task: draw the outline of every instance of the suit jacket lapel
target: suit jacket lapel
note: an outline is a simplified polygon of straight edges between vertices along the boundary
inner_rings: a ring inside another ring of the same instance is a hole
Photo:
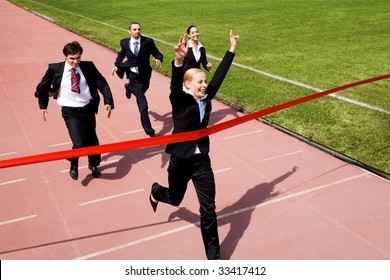
[[[85,78],[91,93],[92,97],[94,97],[93,86],[93,82],[92,84],[93,79],[90,73],[91,71],[87,64],[82,61],[81,61],[79,65],[80,68]]]
[[[141,35],[140,38],[140,45],[137,47],[139,47],[138,56],[140,56],[141,50],[144,44],[145,39],[146,38]],[[128,43],[129,51],[134,57],[136,57],[134,53],[131,51],[130,44],[130,38]]]
[[[130,42],[130,38],[129,38],[127,39],[126,40],[126,47],[125,45],[126,49],[126,52],[131,53]]]
[[[93,100],[99,100],[99,96],[95,82],[94,72],[93,67],[92,68],[90,62],[81,61],[79,65],[80,68],[85,78],[90,91],[91,96]]]
[[[52,81],[52,85],[50,86],[53,86],[54,91],[57,91],[59,88],[61,83],[64,70],[64,67],[66,62],[60,62],[62,63],[58,63],[58,66],[55,71],[54,74]]]
[[[127,38],[129,39],[126,39],[126,52],[132,57],[136,57],[134,53],[131,50],[130,44],[131,42],[131,38]],[[139,51],[141,47],[142,46],[139,46]],[[142,45],[142,44],[143,43],[139,44]]]

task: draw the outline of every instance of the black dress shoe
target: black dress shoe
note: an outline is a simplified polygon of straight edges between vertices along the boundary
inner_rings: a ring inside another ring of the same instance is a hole
[[[95,178],[99,178],[100,176],[100,172],[97,167],[93,166],[89,166],[89,168],[92,172],[92,176]]]
[[[129,88],[129,83],[127,83],[124,85],[125,89],[125,94],[128,99],[132,98],[131,97],[132,92]]]
[[[149,198],[150,203],[154,212],[156,212],[157,207],[158,205],[158,201],[156,202],[155,203],[152,199],[152,195],[155,189],[157,189],[159,186],[159,184],[155,182],[155,183],[152,184],[151,191]]]
[[[77,166],[75,166],[71,165],[69,175],[70,173],[70,175],[73,180],[77,180],[78,178],[78,170]]]
[[[158,133],[153,133],[148,136],[152,137],[156,137],[161,135]]]

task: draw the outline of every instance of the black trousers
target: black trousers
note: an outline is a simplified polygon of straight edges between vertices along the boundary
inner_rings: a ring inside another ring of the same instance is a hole
[[[129,81],[129,90],[134,92],[135,97],[136,95],[137,105],[139,110],[141,123],[144,130],[147,135],[151,135],[155,133],[155,130],[152,128],[148,112],[148,103],[145,94],[149,87],[150,83],[150,76],[144,77],[136,73],[130,72]]]
[[[153,194],[154,198],[161,202],[177,206],[182,202],[186,191],[189,180],[192,180],[195,188],[200,206],[200,224],[202,237],[207,258],[210,259],[220,259],[220,250],[217,220],[215,201],[215,196],[216,192],[214,175],[211,166],[209,155],[196,155],[190,158],[179,158],[171,155],[168,170],[168,175],[169,189],[160,185]]]
[[[92,106],[89,104],[84,107],[76,108],[62,106],[62,116],[64,120],[68,130],[69,135],[73,144],[73,149],[91,146],[99,145],[99,141],[96,132],[96,118]],[[95,155],[89,155],[88,157],[90,166],[100,166],[101,156],[99,153]],[[72,164],[78,166],[79,158],[72,158],[68,159]]]

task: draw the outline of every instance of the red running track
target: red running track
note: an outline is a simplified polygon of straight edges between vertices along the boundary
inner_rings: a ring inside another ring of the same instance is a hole
[[[390,259],[390,182],[371,173],[333,157],[311,146],[257,121],[251,121],[211,136],[211,156],[217,184],[217,206],[222,255],[223,259],[240,260],[266,259],[271,260],[371,260]],[[0,259],[74,259],[201,260],[205,259],[198,223],[198,202],[191,186],[179,208],[161,204],[154,214],[148,202],[150,187],[154,180],[166,185],[168,156],[163,152],[164,145],[140,149],[103,154],[101,178],[95,179],[90,175],[85,157],[80,159],[80,174],[78,182],[68,176],[68,162],[63,160],[10,168],[0,170]],[[0,95],[2,106],[0,149],[0,160],[70,149],[71,145],[58,105],[51,101],[47,123],[42,120],[33,91],[49,63],[63,60],[62,45],[73,40],[78,40],[84,48],[83,60],[93,60],[108,81],[114,93],[116,107],[110,120],[106,118],[101,108],[98,118],[97,131],[102,144],[144,138],[135,101],[126,99],[123,86],[124,81],[110,75],[116,53],[59,27],[6,1],[0,1],[0,32],[2,40],[0,47]],[[169,79],[154,72],[148,93],[149,109],[154,127],[164,135],[170,134],[171,128],[169,93]],[[211,124],[215,124],[241,116],[235,110],[215,101]],[[166,61],[163,67],[170,67]]]

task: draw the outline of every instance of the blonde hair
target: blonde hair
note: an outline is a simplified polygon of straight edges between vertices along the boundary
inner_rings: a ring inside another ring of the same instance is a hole
[[[203,72],[203,71],[197,68],[191,68],[189,69],[185,72],[185,73],[183,77],[183,84],[184,86],[186,82],[188,82],[192,81],[194,75],[196,75],[198,73]]]

